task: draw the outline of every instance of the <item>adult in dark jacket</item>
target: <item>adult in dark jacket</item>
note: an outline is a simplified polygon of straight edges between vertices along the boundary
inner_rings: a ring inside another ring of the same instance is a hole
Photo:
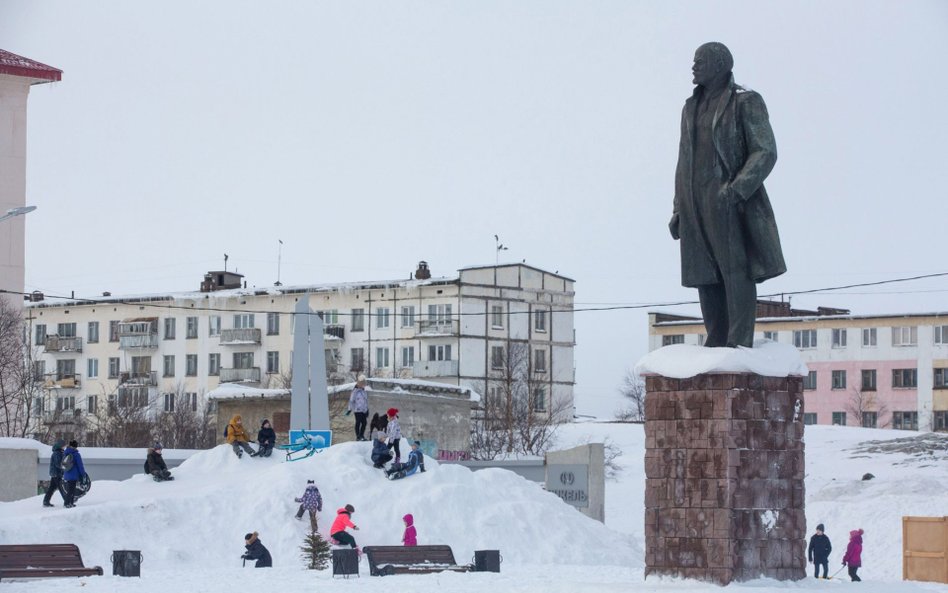
[[[676,171],[673,213],[669,226],[672,237],[680,241],[682,286],[697,288],[707,335],[705,347],[752,347],[756,308],[756,284],[783,274],[786,270],[773,210],[763,183],[773,168],[777,157],[776,146],[765,103],[759,94],[736,85],[732,74],[733,58],[725,45],[716,42],[702,45],[695,53],[693,70],[695,89],[682,111],[679,157]]]
[[[264,419],[258,432],[258,446],[257,456],[264,457],[270,457],[275,445],[275,440],[276,436],[269,420]]]
[[[64,451],[64,457],[72,456],[72,467],[64,472],[63,478],[66,483],[66,494],[64,504],[65,508],[72,508],[75,506],[74,502],[77,483],[80,479],[87,475],[78,448],[78,441],[72,440]]]
[[[816,532],[810,539],[807,553],[809,561],[814,564],[814,578],[819,578],[820,567],[822,566],[823,572],[823,579],[828,578],[828,560],[832,549],[831,542],[824,532],[824,524],[819,524],[816,528]]]
[[[246,553],[242,555],[242,559],[247,560],[256,560],[255,568],[268,567],[272,567],[272,559],[270,553],[258,538],[258,532],[245,534],[245,541]]]
[[[862,536],[864,532],[861,528],[850,532],[850,540],[848,544],[847,549],[842,561],[843,566],[848,566],[848,573],[853,582],[860,582],[861,578],[856,573],[861,566]]]
[[[393,457],[390,451],[392,445],[386,443],[387,439],[387,435],[384,433],[379,433],[373,444],[373,449],[371,455],[371,459],[373,462],[375,468],[381,469],[385,463],[389,462]]]
[[[169,481],[174,479],[167,467],[162,455],[162,446],[160,442],[155,442],[153,447],[148,449],[148,454],[146,460],[146,472],[154,477],[154,481]]]
[[[49,466],[49,471],[50,481],[44,497],[43,504],[44,507],[51,507],[56,506],[51,503],[51,499],[53,492],[58,491],[63,478],[62,461],[64,456],[63,449],[65,442],[63,439],[57,439],[52,446],[52,451]]]

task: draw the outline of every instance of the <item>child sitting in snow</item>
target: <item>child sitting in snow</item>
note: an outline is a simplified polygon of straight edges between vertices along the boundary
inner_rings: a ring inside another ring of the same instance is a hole
[[[397,480],[412,475],[418,471],[425,472],[423,453],[419,450],[420,442],[416,440],[412,443],[410,452],[406,463],[393,463],[386,472],[387,475],[390,480]]]
[[[411,513],[404,515],[403,520],[406,527],[403,536],[402,541],[404,545],[410,547],[417,546],[416,529],[413,523],[413,516]]]

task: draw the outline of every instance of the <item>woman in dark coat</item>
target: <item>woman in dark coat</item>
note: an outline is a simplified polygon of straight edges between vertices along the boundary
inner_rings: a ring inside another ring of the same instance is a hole
[[[258,433],[258,441],[259,445],[257,453],[257,456],[264,457],[269,457],[271,454],[275,444],[275,433],[268,419],[264,419],[261,424],[261,428]]]
[[[258,538],[258,532],[255,532],[246,534],[245,539],[245,546],[247,550],[242,557],[244,559],[256,560],[255,568],[268,567],[272,567],[272,559],[270,553]]]

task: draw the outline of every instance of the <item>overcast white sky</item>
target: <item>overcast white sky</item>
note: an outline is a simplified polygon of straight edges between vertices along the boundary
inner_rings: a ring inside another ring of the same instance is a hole
[[[196,289],[205,270],[221,268],[224,253],[253,286],[276,281],[277,240],[284,240],[282,281],[288,284],[404,278],[425,258],[435,275],[453,275],[458,267],[495,262],[495,233],[508,248],[501,261],[521,261],[575,278],[577,306],[695,300],[695,291],[679,287],[678,245],[668,235],[681,106],[692,89],[690,67],[696,46],[718,40],[732,48],[737,82],[762,93],[770,111],[780,158],[766,185],[776,212],[789,272],[759,287],[766,294],[946,271],[946,214],[948,1],[746,2],[471,1],[439,2],[62,1],[0,0],[0,47],[63,69],[63,82],[35,87],[30,97],[27,203],[39,205],[27,224],[27,289],[82,296]],[[646,310],[576,313],[578,411],[605,414],[616,408],[615,390],[625,372],[647,349]],[[859,313],[948,310],[948,279],[794,297],[795,307],[841,306]],[[694,306],[655,308],[697,315]]]

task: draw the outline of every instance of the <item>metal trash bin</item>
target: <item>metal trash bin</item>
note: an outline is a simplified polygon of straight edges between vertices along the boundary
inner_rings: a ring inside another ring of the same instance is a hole
[[[474,570],[478,572],[500,572],[500,565],[502,561],[499,550],[476,550],[474,558]]]
[[[112,554],[111,559],[113,566],[113,575],[128,577],[140,577],[141,565],[143,558],[141,552],[137,550],[115,550]]]
[[[354,549],[351,548],[347,549],[333,549],[331,553],[332,571],[333,576],[343,576],[345,579],[352,575],[359,576],[359,559],[358,552]]]

